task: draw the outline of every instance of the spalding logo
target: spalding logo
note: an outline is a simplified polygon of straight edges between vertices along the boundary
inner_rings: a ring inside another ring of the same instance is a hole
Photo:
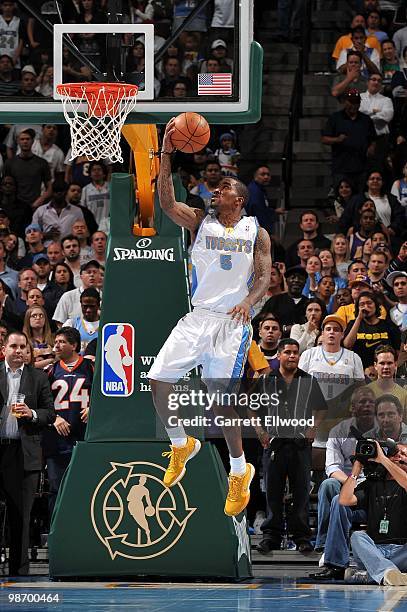
[[[147,248],[151,245],[152,241],[151,239],[147,238],[141,238],[136,244],[137,247],[142,249]]]
[[[141,259],[156,260],[175,262],[174,252],[174,248],[160,249],[150,250],[145,247],[148,245],[140,245],[140,240],[137,246],[143,246],[141,249],[114,248],[114,254],[113,261],[128,260],[137,260]]]

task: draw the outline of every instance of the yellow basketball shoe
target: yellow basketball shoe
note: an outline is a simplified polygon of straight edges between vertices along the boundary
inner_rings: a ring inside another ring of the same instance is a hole
[[[198,453],[201,447],[201,443],[198,439],[188,436],[186,445],[182,447],[176,447],[171,445],[171,451],[167,451],[161,454],[164,457],[170,457],[170,462],[164,476],[163,482],[166,487],[171,487],[178,483],[183,477],[186,471],[186,463]]]
[[[229,475],[229,489],[225,504],[224,513],[229,516],[235,516],[242,512],[246,507],[250,498],[250,492],[249,487],[255,473],[255,468],[249,463],[247,463],[245,475]]]

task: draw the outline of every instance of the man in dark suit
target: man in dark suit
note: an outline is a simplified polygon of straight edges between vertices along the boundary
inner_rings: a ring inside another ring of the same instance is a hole
[[[54,422],[55,416],[52,396],[46,374],[42,371],[23,364],[28,341],[24,333],[12,332],[6,336],[3,347],[4,361],[0,366],[0,485],[5,495],[10,534],[9,575],[27,575],[29,568],[28,555],[30,515],[39,479],[42,463],[41,440],[41,430]],[[16,416],[11,412],[12,397],[18,393],[23,394],[26,398],[13,409]]]

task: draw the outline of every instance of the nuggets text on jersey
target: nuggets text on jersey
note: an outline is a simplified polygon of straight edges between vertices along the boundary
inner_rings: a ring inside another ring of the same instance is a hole
[[[253,249],[253,242],[250,240],[239,239],[219,237],[210,236],[206,236],[206,248],[213,250],[221,250],[233,252],[240,252],[251,253]]]

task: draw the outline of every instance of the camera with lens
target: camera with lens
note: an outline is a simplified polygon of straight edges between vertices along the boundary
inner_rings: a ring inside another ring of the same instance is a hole
[[[372,439],[359,439],[356,446],[355,459],[359,460],[364,466],[369,459],[375,459],[377,456],[377,448],[376,441]],[[377,441],[387,457],[394,456],[397,452],[397,444],[390,438],[383,441]]]
[[[351,433],[357,438],[357,443],[354,457],[352,459],[357,460],[363,465],[363,471],[367,479],[382,480],[386,478],[387,470],[380,464],[368,460],[374,459],[378,456],[376,442],[378,443],[387,457],[391,457],[397,454],[397,445],[395,441],[389,438],[385,440],[377,440],[365,438],[363,436],[356,428],[351,427]]]
[[[375,440],[371,439],[366,439],[362,440],[358,440],[354,457],[363,464],[363,471],[367,479],[374,480],[383,480],[386,478],[387,472],[386,468],[382,465],[374,462],[370,462],[369,459],[375,459],[377,456],[377,448]],[[383,441],[377,441],[383,450],[384,454],[388,457],[394,456],[397,452],[397,445],[391,438]]]

